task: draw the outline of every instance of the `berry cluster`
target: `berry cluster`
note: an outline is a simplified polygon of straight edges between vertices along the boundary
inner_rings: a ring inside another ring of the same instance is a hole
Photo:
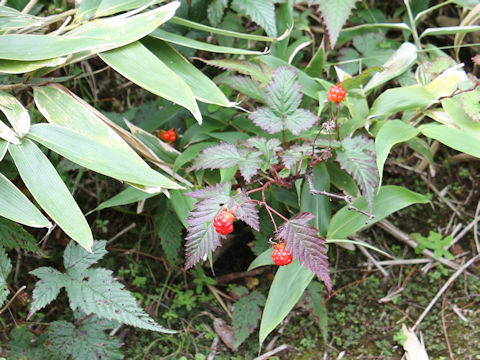
[[[346,91],[345,90],[342,86],[338,85],[334,85],[329,89],[328,94],[328,99],[333,102],[338,103],[339,103],[344,99],[346,95]]]
[[[235,217],[232,212],[226,210],[222,210],[214,219],[214,220],[213,224],[215,228],[216,232],[222,235],[226,235],[232,232],[233,230],[233,223],[235,219]]]
[[[274,250],[271,255],[271,257],[276,265],[279,266],[284,266],[290,264],[293,260],[291,252],[289,250],[285,249],[285,244],[284,242],[280,242],[280,243],[274,246]]]
[[[162,132],[161,134],[161,138],[166,141],[170,142],[174,142],[175,141],[177,137],[174,129],[170,129],[170,130]]]

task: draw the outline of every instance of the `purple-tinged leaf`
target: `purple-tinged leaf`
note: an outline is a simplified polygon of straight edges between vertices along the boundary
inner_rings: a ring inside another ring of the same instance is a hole
[[[272,81],[268,84],[266,94],[266,102],[269,108],[279,117],[294,113],[300,105],[303,96],[302,93],[302,88],[295,70],[286,66],[281,66],[274,71]]]
[[[330,279],[328,257],[326,254],[325,239],[318,235],[318,229],[307,223],[314,218],[313,214],[306,212],[301,212],[286,222],[279,226],[278,230],[275,235],[275,239],[279,241],[281,240],[285,241],[285,248],[291,252],[294,259],[298,259],[302,264],[313,272],[323,281],[330,293],[332,287]]]
[[[236,146],[232,144],[225,143],[221,143],[220,145],[211,146],[203,150],[196,158],[193,163],[192,168],[193,170],[204,169],[222,169],[229,168],[235,166],[242,160],[242,156],[240,155]]]
[[[251,201],[250,202],[251,198],[243,192],[240,192],[229,201],[228,205],[227,205],[229,209],[235,208],[235,216],[247,224],[255,230],[260,232],[259,221],[259,213],[257,208],[255,202]]]
[[[278,164],[278,160],[277,153],[282,150],[281,146],[281,141],[275,138],[267,140],[267,139],[260,137],[254,137],[246,140],[245,143],[246,146],[256,148],[263,153],[264,159],[266,165],[271,165]]]
[[[375,193],[379,180],[379,175],[376,163],[376,156],[375,145],[373,141],[363,136],[352,137],[348,137],[342,140],[341,144],[343,148],[337,149],[337,155],[336,159],[339,163],[342,169],[351,175],[355,180],[359,186],[362,194],[365,198],[370,212],[372,212]]]
[[[300,145],[294,145],[289,148],[281,155],[281,159],[283,164],[287,169],[291,170],[297,166],[298,162],[302,159],[307,155],[311,156],[312,152],[312,145],[308,144],[304,144]],[[315,153],[319,152],[315,148]]]
[[[297,109],[294,113],[287,115],[284,120],[284,127],[288,130],[293,134],[298,136],[302,130],[305,130],[311,128],[317,120],[319,118],[311,112],[303,109]]]
[[[254,122],[255,126],[256,125],[270,134],[273,134],[282,131],[283,125],[282,119],[275,114],[267,107],[261,107],[247,116]]]
[[[215,186],[210,186],[203,189],[198,190],[186,193],[184,194],[186,195],[193,198],[202,199],[212,198],[216,197],[225,196],[228,198],[231,188],[231,183],[229,182],[225,184],[218,184]]]

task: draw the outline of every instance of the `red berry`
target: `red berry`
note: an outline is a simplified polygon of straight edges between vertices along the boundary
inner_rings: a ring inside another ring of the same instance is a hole
[[[216,231],[222,235],[226,235],[232,232],[233,230],[233,223],[235,219],[235,216],[229,211],[224,210],[218,214],[214,219],[213,224],[215,228]]]
[[[176,139],[177,138],[174,129],[171,129],[167,131],[162,131],[161,134],[161,138],[166,141],[170,142],[174,142]]]
[[[277,245],[274,246],[275,250],[272,252],[271,257],[276,265],[279,266],[284,266],[290,264],[293,260],[291,252],[289,250],[285,249],[285,243],[282,242]]]
[[[340,103],[345,97],[346,96],[346,92],[344,88],[342,86],[338,85],[334,85],[329,89],[328,96],[329,100],[336,103]]]

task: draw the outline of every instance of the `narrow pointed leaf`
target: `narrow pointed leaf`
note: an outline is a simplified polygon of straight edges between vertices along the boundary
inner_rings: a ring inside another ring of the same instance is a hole
[[[388,115],[403,111],[416,109],[423,110],[432,102],[437,99],[423,86],[419,85],[413,85],[411,86],[389,89],[376,98],[371,108],[370,113],[371,116],[375,116]]]
[[[153,5],[162,2],[162,0],[158,0],[154,1],[150,0],[125,0],[121,1],[115,0],[102,0],[95,12],[95,17],[101,17],[133,9],[136,9],[148,5]]]
[[[54,67],[62,64],[66,62],[67,57],[57,57],[57,58],[41,60],[33,61],[24,61],[12,60],[0,59],[0,73],[13,74],[17,74],[29,72],[39,69],[43,67]]]
[[[203,120],[192,91],[185,81],[143,45],[139,42],[135,42],[123,47],[102,53],[99,56],[109,65],[121,74],[133,82],[151,92],[166,99],[182,106],[189,110],[199,123]]]
[[[6,299],[9,293],[7,282],[6,280],[11,270],[12,266],[10,260],[7,255],[3,247],[0,246],[0,307],[2,306]]]
[[[53,166],[48,159],[38,147],[28,139],[23,139],[21,145],[9,145],[9,151],[16,165],[20,175],[23,181],[35,199],[45,211],[65,232],[69,236],[89,251],[93,241],[93,237],[88,224],[80,209]]]
[[[39,228],[44,227],[49,227],[52,225],[45,216],[35,207],[21,191],[16,187],[2,174],[0,174],[0,215],[13,221],[33,227]]]
[[[220,105],[226,107],[230,107],[234,104],[230,102],[219,88],[205,75],[195,67],[176,50],[168,44],[162,41],[151,38],[147,38],[143,42],[149,50],[174,72],[180,76],[188,85],[197,99],[203,102]]]
[[[274,1],[270,0],[233,0],[232,6],[235,10],[250,18],[264,29],[268,35],[272,37],[276,37],[277,33],[275,11]]]
[[[10,143],[15,144],[20,144],[20,141],[14,131],[9,128],[3,121],[0,121],[0,139],[2,139]]]
[[[479,137],[470,131],[466,131],[442,124],[425,124],[419,128],[423,135],[433,139],[437,140],[443,144],[457,150],[471,155],[480,158]]]
[[[0,91],[0,109],[5,115],[15,131],[21,137],[28,133],[30,125],[30,117],[27,110],[23,106],[13,95]]]

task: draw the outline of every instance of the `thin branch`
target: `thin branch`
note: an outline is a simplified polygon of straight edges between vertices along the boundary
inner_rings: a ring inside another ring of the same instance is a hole
[[[260,356],[255,358],[254,360],[266,360],[273,356],[274,355],[282,351],[286,350],[290,348],[290,346],[286,344],[284,344]]]
[[[335,194],[324,191],[316,190],[314,187],[311,175],[307,175],[306,178],[308,182],[309,186],[310,193],[313,195],[321,195],[326,196],[332,198],[343,200],[347,203],[347,206],[348,210],[353,210],[364,215],[368,217],[368,218],[365,223],[368,224],[371,220],[375,218],[375,216],[374,215],[364,211],[354,206],[352,201],[353,197],[349,195],[343,195]]]
[[[440,297],[459,276],[470,266],[476,261],[480,259],[480,255],[477,255],[471,259],[457,270],[448,280],[438,292],[416,322],[412,329],[413,332],[420,324],[424,319],[429,312],[433,307]]]
[[[13,301],[26,287],[27,286],[22,286],[13,296],[8,302],[1,310],[0,308],[0,314],[1,314],[10,306]]]

